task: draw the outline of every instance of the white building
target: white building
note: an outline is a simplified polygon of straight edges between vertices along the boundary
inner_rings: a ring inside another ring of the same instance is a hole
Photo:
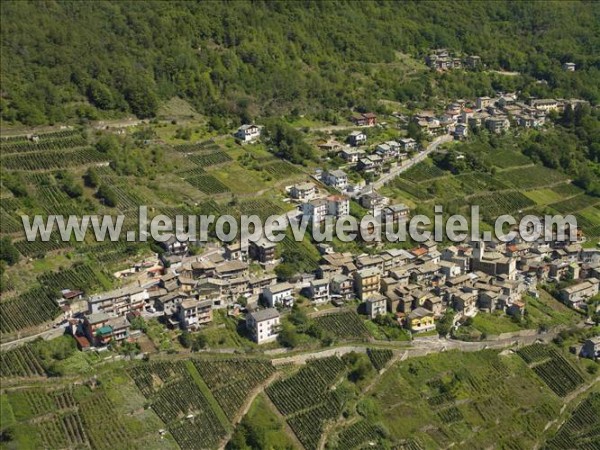
[[[280,325],[280,316],[278,311],[274,308],[270,308],[249,313],[246,317],[246,327],[254,341],[259,344],[275,341],[279,335]]]
[[[302,211],[303,217],[310,221],[314,225],[318,224],[324,221],[328,213],[329,202],[325,199],[316,199],[303,204],[302,205]]]
[[[280,283],[263,288],[263,297],[267,303],[270,308],[277,306],[291,307],[294,303],[293,293],[293,289],[291,285],[287,283]]]
[[[324,303],[328,302],[330,297],[329,288],[329,280],[325,279],[312,280],[308,289],[311,300],[315,303]]]
[[[347,175],[344,171],[337,169],[339,170],[334,170],[324,173],[323,178],[323,182],[328,185],[334,187],[338,189],[343,190],[347,187],[348,183],[348,179]]]
[[[327,197],[327,213],[338,218],[341,217],[346,216],[350,214],[350,205],[349,200],[346,196],[331,196]]]
[[[244,124],[236,131],[235,136],[238,139],[243,142],[250,142],[260,138],[261,132],[259,127],[255,125],[248,124]]]
[[[138,310],[142,310],[146,302],[149,298],[148,292],[145,288],[137,286],[131,286],[89,297],[87,301],[88,305],[88,313],[92,314],[100,312],[120,316]]]
[[[317,193],[317,189],[314,183],[308,182],[300,183],[293,185],[291,189],[290,194],[292,198],[302,201],[307,201],[313,199]]]
[[[404,138],[399,140],[400,145],[402,149],[402,150],[407,151],[415,150],[417,147],[417,141],[411,138]]]

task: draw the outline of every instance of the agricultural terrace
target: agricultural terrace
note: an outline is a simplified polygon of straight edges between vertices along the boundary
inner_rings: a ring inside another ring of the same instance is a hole
[[[371,336],[363,321],[359,315],[352,311],[346,311],[339,313],[334,313],[322,315],[314,318],[315,324],[325,333],[331,333],[335,338],[343,340],[366,340]]]
[[[593,392],[582,402],[575,408],[570,417],[560,428],[556,434],[546,442],[543,448],[547,450],[574,449],[595,449],[600,441],[600,392]]]

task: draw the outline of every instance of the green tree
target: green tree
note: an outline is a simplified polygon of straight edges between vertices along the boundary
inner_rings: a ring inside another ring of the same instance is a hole
[[[2,261],[9,265],[13,265],[17,263],[20,257],[18,251],[12,242],[10,238],[6,236],[0,240],[0,261]]]

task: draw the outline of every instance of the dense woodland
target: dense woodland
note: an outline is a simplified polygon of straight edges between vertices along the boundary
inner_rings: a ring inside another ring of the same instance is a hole
[[[1,55],[2,91],[0,113],[4,122],[31,125],[61,122],[70,119],[108,117],[132,113],[140,117],[153,117],[161,101],[177,95],[189,100],[198,111],[214,117],[251,118],[291,111],[312,112],[350,107],[377,110],[377,99],[428,103],[438,98],[474,97],[502,89],[519,89],[526,95],[588,98],[594,104],[600,99],[600,6],[599,2],[308,2],[157,2],[12,2],[2,2]],[[445,47],[456,53],[480,55],[487,69],[522,72],[518,77],[507,77],[488,72],[450,72],[443,75],[425,71],[420,61],[431,48]],[[563,73],[561,63],[568,61],[578,64],[576,73]]]

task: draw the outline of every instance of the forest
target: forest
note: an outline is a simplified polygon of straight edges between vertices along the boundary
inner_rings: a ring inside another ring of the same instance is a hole
[[[1,30],[1,59],[2,93],[0,100],[0,116],[3,123],[21,123],[30,126],[85,119],[120,117],[132,113],[141,118],[154,117],[161,102],[176,96],[187,99],[201,114],[245,120],[283,114],[292,110],[308,113],[345,108],[378,110],[378,99],[426,104],[436,98],[476,97],[501,89],[521,91],[525,95],[584,98],[595,104],[600,98],[600,3],[591,1],[531,2],[461,1],[345,2],[339,1],[265,2],[137,2],[7,1],[2,3]],[[431,49],[445,47],[456,54],[480,54],[485,68],[475,72],[455,71],[439,75],[424,69],[423,58]],[[578,65],[575,73],[563,72],[560,65],[568,60]],[[515,71],[521,74],[515,77],[500,76],[492,70]]]

